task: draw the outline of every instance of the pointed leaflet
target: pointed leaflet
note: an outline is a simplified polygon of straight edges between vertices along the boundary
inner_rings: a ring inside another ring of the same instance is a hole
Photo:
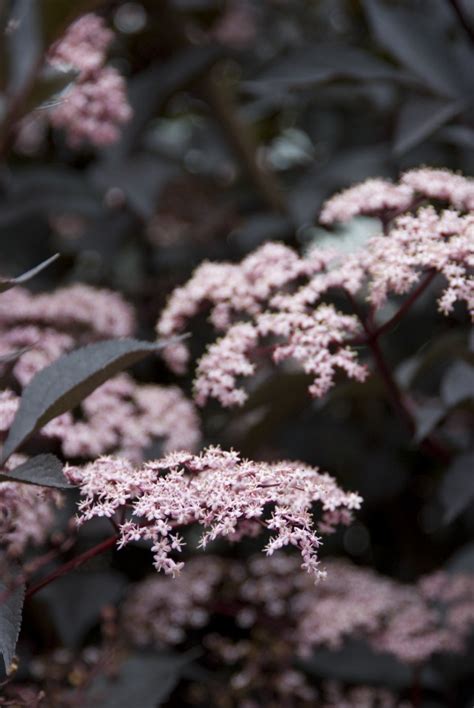
[[[71,573],[57,579],[42,590],[41,599],[47,603],[48,609],[60,639],[65,646],[73,648],[79,647],[84,636],[96,625],[100,622],[101,610],[107,606],[115,606],[120,600],[127,582],[125,578],[121,573],[109,569],[76,573]],[[131,701],[130,708],[134,705]]]
[[[157,352],[168,344],[170,340],[154,343],[130,339],[108,340],[88,345],[62,356],[50,365],[39,372],[24,389],[19,408],[16,414],[3,449],[3,461],[7,458],[35,431],[45,425],[48,421],[73,408],[99,386],[107,380],[127,367],[131,366],[151,353]]]
[[[26,346],[18,350],[13,351],[3,355],[0,355],[0,364],[5,364],[14,362],[24,354],[31,350],[32,346]]]
[[[474,452],[461,454],[452,462],[443,479],[440,490],[440,498],[444,508],[444,522],[449,523],[467,508],[474,499]]]
[[[428,97],[418,97],[410,100],[403,106],[399,114],[393,149],[397,155],[403,154],[427,138],[439,128],[461,112],[464,106],[463,101],[447,101],[443,99]]]
[[[463,95],[462,67],[459,66],[449,44],[440,32],[439,27],[427,13],[422,14],[413,8],[400,7],[395,3],[392,7],[376,0],[363,0],[363,6],[376,39],[384,49],[391,53],[398,61],[409,69],[436,93],[450,97]]]
[[[25,587],[24,582],[13,587],[9,587],[1,577],[0,579],[0,650],[7,672],[12,662],[21,626],[22,614],[25,592]],[[12,582],[16,582],[13,577]]]
[[[23,284],[32,278],[59,258],[59,254],[55,254],[55,255],[41,263],[37,266],[19,276],[15,278],[7,279],[0,279],[0,293],[4,292],[9,289],[17,285]]]
[[[286,54],[282,59],[272,64],[270,68],[263,71],[257,78],[244,82],[244,88],[253,93],[259,94],[280,90],[284,92],[310,88],[319,84],[345,79],[351,79],[363,81],[382,80],[394,80],[403,81],[407,79],[407,75],[370,53],[356,47],[330,44],[310,44]]]
[[[443,419],[447,415],[446,407],[441,403],[437,401],[433,401],[417,406],[414,413],[415,421],[415,430],[414,441],[418,443],[425,439],[436,427]]]
[[[32,458],[10,471],[6,474],[0,473],[0,482],[14,481],[23,483],[49,487],[62,488],[68,488],[71,486],[63,475],[62,469],[62,464],[58,458],[51,454],[42,454]]]
[[[85,703],[85,708],[92,708],[99,705],[103,708],[130,708],[130,706],[140,706],[140,708],[156,708],[165,702],[179,681],[182,671],[189,662],[189,656],[182,656],[175,654],[135,654],[126,660],[115,680],[108,680],[104,677],[100,677],[91,687],[90,698]]]
[[[446,406],[452,407],[465,400],[474,400],[474,366],[462,360],[458,360],[451,365],[442,379],[440,391],[442,400]]]

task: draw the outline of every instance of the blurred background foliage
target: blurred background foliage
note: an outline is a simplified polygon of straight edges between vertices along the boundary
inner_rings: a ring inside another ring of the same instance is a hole
[[[44,106],[71,77],[41,77],[21,111],[31,114],[29,127],[3,140],[0,159],[0,243],[3,274],[15,274],[59,251],[63,258],[34,281],[32,287],[41,290],[77,280],[119,290],[137,307],[143,337],[153,338],[153,324],[172,287],[185,281],[203,259],[239,259],[266,240],[277,239],[302,249],[316,240],[337,238],[345,249],[361,243],[378,225],[360,218],[335,236],[316,227],[320,203],[334,191],[370,176],[396,177],[401,170],[421,164],[446,167],[472,175],[474,164],[474,4],[466,0],[149,0],[140,2],[44,0],[0,0],[0,16],[6,39],[2,46],[0,114],[5,123],[14,98],[23,92],[43,48],[60,33],[65,21],[92,9],[102,14],[117,33],[109,61],[125,75],[134,115],[117,144],[102,150],[87,146],[75,151],[43,120]],[[244,408],[233,414],[208,405],[204,415],[206,441],[232,446],[248,456],[303,459],[330,471],[344,487],[359,490],[366,501],[355,525],[325,541],[324,554],[343,554],[406,582],[449,562],[474,570],[472,455],[473,340],[464,311],[447,320],[438,314],[430,291],[383,345],[401,384],[412,388],[418,404],[418,437],[437,426],[443,440],[466,460],[456,472],[466,502],[453,511],[446,468],[423,455],[391,411],[376,375],[366,384],[342,383],[322,401],[310,402],[304,376],[290,370],[261,376]],[[146,566],[126,551],[116,557],[114,573],[130,578],[141,577]],[[138,377],[171,382],[172,376],[156,363],[140,367]],[[193,348],[200,354],[208,338],[205,321],[193,330]],[[470,683],[461,666],[461,696],[472,696]],[[447,396],[447,377],[458,393]],[[110,577],[99,587],[115,586]]]

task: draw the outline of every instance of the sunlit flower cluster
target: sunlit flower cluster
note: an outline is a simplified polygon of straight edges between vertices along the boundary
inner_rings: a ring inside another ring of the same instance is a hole
[[[317,552],[321,542],[313,517],[313,507],[318,503],[321,510],[321,531],[330,532],[337,523],[349,524],[352,518],[352,511],[359,508],[362,500],[357,494],[344,492],[330,476],[302,463],[290,462],[265,463],[241,459],[237,452],[211,447],[198,455],[182,452],[171,453],[163,458],[136,467],[124,459],[103,457],[83,467],[66,467],[65,474],[71,483],[79,486],[82,499],[79,505],[79,523],[101,516],[117,519],[117,512],[129,509],[125,520],[119,520],[119,547],[143,539],[151,541],[155,568],[175,576],[184,564],[175,560],[173,552],[180,553],[184,540],[175,532],[176,528],[198,523],[203,529],[199,545],[204,548],[218,537],[236,541],[246,536],[255,536],[265,529],[272,533],[265,547],[267,556],[286,546],[296,547],[301,555],[303,568],[316,580],[325,574],[320,570]]]

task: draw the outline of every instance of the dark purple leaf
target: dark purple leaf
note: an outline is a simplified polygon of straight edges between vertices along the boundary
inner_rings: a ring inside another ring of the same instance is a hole
[[[31,75],[35,68],[43,50],[38,3],[33,0],[17,0],[12,5],[12,11],[9,18],[9,25],[10,29],[6,34],[6,40],[2,37],[7,47],[8,65],[8,93],[14,96],[23,90],[28,83]]]
[[[11,587],[4,580],[0,578],[0,651],[7,671],[13,660],[16,646],[21,626],[22,614],[25,592],[25,587],[24,583],[17,584]],[[12,578],[13,584],[16,580]]]
[[[47,602],[57,630],[63,644],[69,647],[77,647],[84,636],[90,629],[100,622],[100,614],[103,607],[107,605],[115,605],[120,599],[126,584],[124,576],[112,570],[103,571],[75,572],[58,579],[43,590],[41,598]]]
[[[285,91],[304,90],[316,85],[342,79],[365,80],[406,80],[407,76],[386,62],[361,49],[342,45],[327,45],[321,44],[317,46],[309,46],[291,53],[265,71],[255,80],[245,82],[244,87],[252,93],[268,93],[276,90]]]
[[[430,434],[446,415],[446,408],[442,403],[435,401],[417,406],[415,413],[415,421],[416,429],[414,437],[415,442],[418,443],[422,441],[426,436]]]
[[[454,363],[448,370],[443,378],[441,385],[441,397],[444,403],[448,407],[452,407],[465,400],[474,398],[474,366],[461,360]]]
[[[0,279],[0,293],[5,291],[15,286],[25,283],[34,277],[54,262],[59,258],[59,254],[56,254],[51,257],[28,271],[14,278],[8,279]]]
[[[311,658],[302,663],[304,669],[313,675],[326,679],[334,679],[346,682],[365,682],[369,684],[377,684],[382,683],[387,686],[399,688],[410,685],[410,670],[391,655],[378,653],[369,647],[367,643],[360,641],[352,640],[347,642],[341,649],[334,651],[327,649],[320,649],[314,652]]]
[[[438,31],[438,26],[430,22],[430,18],[426,11],[422,14],[412,9],[395,5],[391,6],[377,0],[364,0],[364,6],[373,32],[380,45],[394,56],[400,63],[408,68],[433,90],[437,93],[452,97],[462,94],[463,84],[460,76],[461,72],[447,41]]]
[[[189,662],[189,658],[173,654],[136,654],[127,659],[122,666],[118,675],[115,679],[107,679],[100,677],[92,686],[89,700],[86,700],[85,708],[92,708],[99,705],[103,708],[129,708],[133,705],[142,708],[156,708],[165,702],[177,684],[184,667]]]
[[[62,356],[50,365],[39,372],[24,389],[19,408],[16,414],[4,446],[3,460],[9,457],[32,433],[45,425],[48,421],[73,408],[104,382],[127,367],[131,366],[150,354],[157,352],[169,343],[168,341],[154,343],[130,339],[108,340],[88,345]]]
[[[440,490],[440,499],[444,508],[444,522],[449,523],[467,508],[474,499],[474,452],[459,455],[450,466],[444,476]]]
[[[396,154],[401,155],[424,140],[439,128],[461,112],[464,106],[462,101],[449,102],[433,97],[419,97],[408,101],[399,113],[394,142],[394,150]]]
[[[58,458],[51,454],[43,454],[34,457],[5,474],[0,474],[0,482],[15,481],[35,485],[60,488],[69,488],[70,486],[63,474],[63,469],[62,464]]]

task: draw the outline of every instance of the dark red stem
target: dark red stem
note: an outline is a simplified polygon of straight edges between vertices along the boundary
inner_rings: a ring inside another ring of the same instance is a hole
[[[75,557],[50,573],[37,583],[29,588],[26,593],[26,598],[29,598],[44,587],[58,578],[79,567],[95,556],[99,555],[115,545],[119,535],[115,534],[90,549]]]
[[[386,361],[377,339],[373,339],[367,343],[372,352],[377,368],[391,399],[393,407],[404,421],[411,435],[415,433],[416,427],[416,423],[409,400],[404,396],[395,379]],[[448,463],[451,457],[449,451],[444,448],[441,444],[430,435],[428,435],[421,441],[420,446],[425,452],[444,463]]]
[[[377,339],[398,324],[399,322],[418,298],[426,289],[429,286],[436,276],[437,272],[434,270],[430,270],[419,284],[402,304],[396,313],[388,320],[380,326],[373,332],[372,336]]]
[[[378,327],[373,325],[373,311],[371,310],[367,318],[363,318],[369,328],[364,327],[365,335],[362,337],[358,337],[348,340],[347,344],[354,345],[368,344],[370,339],[377,339],[384,334],[391,330],[397,325],[419,297],[436,277],[436,271],[431,270],[426,273],[424,278],[420,283],[406,299],[392,317]],[[354,298],[348,293],[350,297],[352,305],[354,306]],[[359,318],[360,320],[360,314],[358,313]]]
[[[371,350],[378,371],[388,393],[393,407],[405,424],[412,436],[417,428],[410,400],[404,395],[392,373],[378,341],[379,336],[388,329],[389,322],[390,327],[397,323],[421,293],[428,285],[434,275],[430,272],[425,279],[405,302],[397,313],[383,326],[374,331],[352,294],[346,291],[354,311],[359,319],[366,335],[365,342]],[[421,448],[444,463],[448,462],[450,458],[450,453],[431,436],[427,436],[420,444]]]
[[[392,403],[399,415],[405,422],[411,433],[414,433],[415,426],[411,409],[409,405],[391,372],[390,368],[387,363],[376,337],[368,340],[368,345],[371,350],[376,366],[392,401]]]
[[[422,699],[421,676],[421,670],[420,666],[415,666],[413,669],[412,679],[411,694],[411,699],[413,708],[420,708]]]

